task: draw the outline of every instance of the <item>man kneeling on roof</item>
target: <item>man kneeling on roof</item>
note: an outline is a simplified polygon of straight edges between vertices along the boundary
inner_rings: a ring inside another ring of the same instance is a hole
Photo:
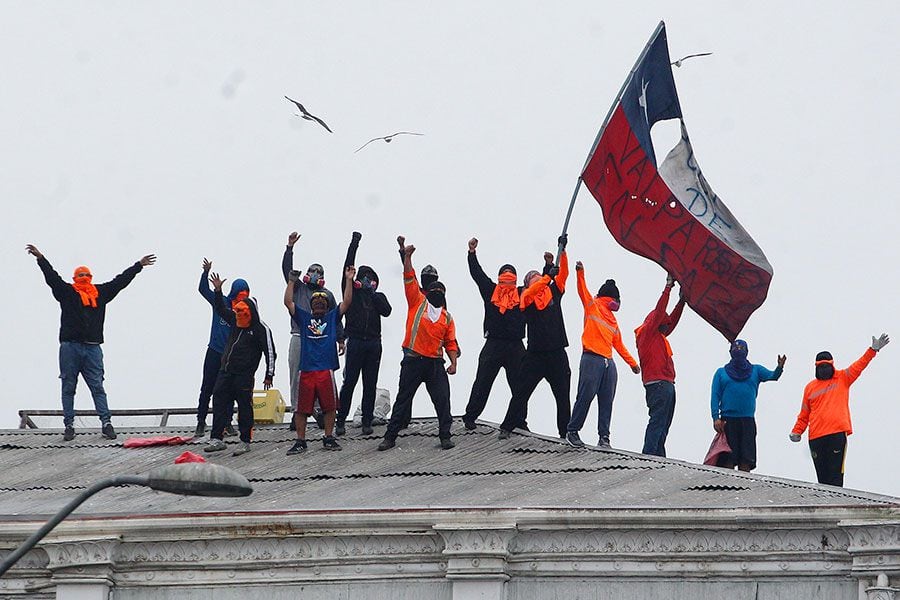
[[[449,449],[454,447],[451,437],[450,389],[448,376],[456,373],[459,348],[456,338],[455,323],[446,308],[445,294],[446,288],[440,281],[432,281],[424,294],[420,289],[411,260],[416,247],[409,245],[404,247],[404,286],[408,309],[398,392],[383,441],[378,445],[378,450],[387,450],[394,447],[399,431],[408,426],[411,418],[412,400],[419,386],[424,382],[434,405],[439,420],[439,435],[442,449]],[[445,348],[451,364],[445,370],[443,353]]]

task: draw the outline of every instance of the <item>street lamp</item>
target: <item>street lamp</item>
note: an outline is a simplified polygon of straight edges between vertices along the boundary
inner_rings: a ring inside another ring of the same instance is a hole
[[[55,527],[88,498],[99,491],[108,487],[127,485],[138,485],[169,493],[196,496],[227,497],[241,497],[250,495],[253,490],[249,482],[244,476],[229,468],[209,463],[184,463],[163,466],[155,469],[144,475],[119,475],[106,478],[93,484],[65,506],[17,549],[5,559],[0,567],[0,578],[4,574]]]

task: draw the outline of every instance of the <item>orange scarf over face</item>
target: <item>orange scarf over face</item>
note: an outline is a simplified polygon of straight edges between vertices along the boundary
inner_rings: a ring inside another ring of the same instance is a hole
[[[250,326],[252,318],[249,306],[245,301],[249,296],[249,292],[245,291],[240,291],[232,301],[232,309],[234,310],[236,317],[236,325],[240,328],[246,328]]]
[[[540,291],[533,293],[529,299],[522,298],[520,306],[523,310],[533,302],[536,305],[538,310],[543,310],[553,301],[553,294],[548,285],[543,285]],[[532,286],[541,285],[539,278]]]
[[[519,307],[520,299],[516,284],[516,275],[509,272],[505,272],[499,275],[497,284],[491,298],[491,302],[496,306],[502,315],[508,310]]]
[[[99,294],[96,286],[92,284],[92,275],[89,269],[85,266],[80,266],[75,269],[73,276],[74,282],[72,286],[80,296],[84,307],[85,306],[97,307],[97,299]]]

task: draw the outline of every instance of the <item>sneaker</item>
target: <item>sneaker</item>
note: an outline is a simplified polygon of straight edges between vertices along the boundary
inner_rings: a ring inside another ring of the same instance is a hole
[[[379,417],[373,417],[373,419],[371,425],[375,426],[386,425],[389,423],[386,419]]]
[[[102,425],[102,434],[104,438],[111,440],[116,439],[117,435],[111,423],[109,422]]]
[[[294,443],[290,449],[286,453],[287,456],[301,454],[307,450],[307,444],[306,440],[302,440],[298,439]]]
[[[237,445],[237,448],[233,452],[233,456],[239,456],[248,452],[252,449],[249,442],[242,442]]]
[[[372,435],[374,431],[372,427],[367,425],[363,425],[361,431],[362,435]]]
[[[498,438],[502,440],[509,439],[511,435],[511,431],[501,429]]]
[[[583,448],[585,445],[577,432],[571,431],[566,433],[565,437],[565,441],[571,446],[577,448]]]
[[[237,436],[237,433],[234,428],[233,424],[229,423],[224,429],[224,436],[227,437],[233,437]]]
[[[325,420],[324,413],[321,412],[321,410],[314,410],[313,418],[314,418],[316,424],[319,429],[324,431],[325,427]]]
[[[63,441],[70,441],[74,440],[75,436],[75,429],[71,426],[66,426],[64,432]]]
[[[383,451],[388,450],[395,447],[396,443],[394,439],[388,438],[384,438],[377,448],[379,451]]]
[[[472,421],[464,420],[463,422],[466,430],[474,430],[476,429],[476,425],[474,421]]]
[[[455,447],[455,443],[449,438],[442,438],[440,441],[440,445],[443,450],[447,450],[451,449]]]
[[[598,446],[601,447],[606,448],[610,448],[611,446],[609,437],[601,437],[598,442]]]
[[[344,424],[337,424],[335,427],[335,432],[334,432],[336,436],[344,436],[346,433],[346,428]]]
[[[198,423],[195,429],[194,436],[195,438],[199,438],[204,436],[205,432],[205,423]]]
[[[332,436],[325,436],[323,439],[323,447],[325,450],[338,451],[342,450],[342,447],[337,443],[336,439]]]
[[[207,446],[204,447],[204,452],[214,452],[221,451],[226,449],[226,443],[222,440],[216,438],[212,438]]]

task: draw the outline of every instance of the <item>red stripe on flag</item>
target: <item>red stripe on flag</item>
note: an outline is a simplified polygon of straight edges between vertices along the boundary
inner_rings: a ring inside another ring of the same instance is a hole
[[[659,175],[655,166],[638,143],[620,105],[616,108],[582,176],[583,181],[601,206],[605,223],[618,243],[633,252],[656,262],[677,279],[690,307],[730,340],[734,340],[751,315],[765,300],[772,275],[749,262],[710,231],[677,200]]]

